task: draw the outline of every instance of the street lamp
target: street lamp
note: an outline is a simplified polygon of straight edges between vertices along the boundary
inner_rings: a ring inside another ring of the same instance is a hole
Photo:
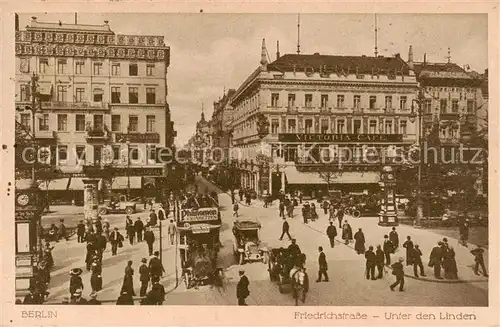
[[[130,141],[128,138],[128,134],[127,137],[126,143],[127,147],[127,196],[130,201]]]
[[[419,155],[417,181],[417,208],[415,226],[420,226],[423,215],[422,188],[421,182],[422,174],[422,169],[423,161],[422,163],[423,140],[424,142],[423,133],[423,118],[424,114],[423,109],[423,105],[426,100],[422,90],[419,90],[417,99],[412,99],[411,112],[409,118],[411,123],[413,123],[418,119],[417,141],[419,149]],[[415,109],[414,103],[418,104],[417,105],[417,109]]]

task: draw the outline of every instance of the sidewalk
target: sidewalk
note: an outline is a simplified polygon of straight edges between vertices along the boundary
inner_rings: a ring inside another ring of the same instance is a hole
[[[410,235],[414,244],[418,244],[423,254],[422,261],[426,277],[413,277],[413,266],[405,266],[405,275],[409,278],[438,283],[488,283],[488,278],[474,274],[474,257],[468,252],[477,246],[469,243],[468,249],[458,243],[458,239],[445,235],[429,229],[420,229],[407,225],[401,224],[395,228],[399,235],[400,245],[395,254],[391,255],[391,262],[395,262],[399,257],[403,257],[406,262],[406,249],[401,246],[406,241],[406,237]],[[455,249],[459,280],[438,279],[434,278],[433,269],[428,267],[429,255],[433,247],[446,236],[448,243]],[[368,217],[356,218],[346,215],[344,221],[348,220],[354,234],[361,227],[366,239],[365,247],[373,245],[375,250],[378,244],[383,245],[384,234],[389,234],[391,227],[383,227],[378,225],[378,217]],[[328,217],[317,205],[317,211],[319,215],[319,219],[314,222],[310,221],[306,226],[326,235],[326,229],[328,225]],[[263,207],[263,201],[259,199],[253,199],[251,205],[249,206],[240,201],[237,191],[235,191],[235,199],[242,205],[246,207]],[[341,237],[341,231],[338,227],[338,220],[333,223],[337,228],[338,235],[336,239],[337,242],[343,244]],[[278,202],[274,200],[273,205],[268,207],[268,210],[273,211],[278,215]],[[294,217],[300,217],[301,213],[300,209],[303,205],[299,204],[294,210]],[[484,248],[485,266],[489,268],[488,255],[488,249]],[[354,250],[354,241],[347,246]],[[212,182],[206,180],[207,184]],[[226,192],[230,197],[230,193]]]
[[[65,297],[69,297],[69,271],[73,268],[80,268],[84,271],[81,276],[84,286],[83,297],[88,299],[91,292],[90,279],[91,273],[87,271],[85,265],[86,243],[77,243],[76,234],[66,242],[52,243],[56,246],[53,251],[55,266],[51,272],[51,280],[48,291],[50,294],[47,300],[47,304],[61,304]],[[111,244],[108,243],[103,257],[103,269],[102,273],[103,283],[103,289],[98,294],[97,299],[102,302],[116,302],[121,290],[125,268],[129,260],[133,261],[134,277],[134,288],[136,292],[135,301],[138,305],[140,284],[139,277],[139,269],[142,258],[149,259],[147,246],[146,242],[135,243],[132,247],[127,239],[125,239],[123,248],[119,248],[116,256],[111,256]],[[164,220],[162,235],[163,250],[162,255],[163,264],[166,272],[160,282],[164,285],[166,292],[169,293],[177,287],[176,280],[181,283],[181,276],[177,272],[176,266],[180,266],[178,259],[178,252],[175,246],[170,244],[166,230],[167,224]],[[156,239],[153,247],[153,251],[159,251],[159,227],[154,230]],[[119,232],[126,237],[126,233],[121,227]]]

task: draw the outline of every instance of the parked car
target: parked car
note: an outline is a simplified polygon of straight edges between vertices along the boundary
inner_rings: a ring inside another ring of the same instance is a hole
[[[132,201],[128,201],[126,195],[121,195],[117,197],[112,197],[108,199],[105,199],[103,204],[99,206],[98,211],[99,215],[104,215],[114,213],[121,213],[132,214],[137,212],[137,204]]]

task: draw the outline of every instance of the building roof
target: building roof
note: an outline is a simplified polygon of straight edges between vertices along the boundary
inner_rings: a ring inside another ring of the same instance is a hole
[[[479,86],[482,82],[482,78],[476,77],[466,71],[461,67],[454,63],[442,63],[416,62],[414,65],[416,75],[418,80],[424,85],[456,86]]]
[[[380,56],[376,57],[366,56],[349,56],[327,55],[316,54],[311,55],[297,54],[285,54],[267,66],[268,70],[289,71],[311,67],[317,70],[321,67],[325,66],[329,69],[342,68],[346,69],[349,68],[354,72],[356,71],[361,74],[371,74],[376,67],[382,73],[388,70],[404,71],[405,76],[409,74],[408,66],[405,61],[401,59],[399,55],[392,57],[388,57]]]
[[[110,28],[108,24],[99,25],[79,24],[55,23],[39,22],[35,20],[31,20],[31,26],[26,26],[26,30],[30,31],[41,30],[64,31],[78,31],[99,32],[109,34],[115,34]]]

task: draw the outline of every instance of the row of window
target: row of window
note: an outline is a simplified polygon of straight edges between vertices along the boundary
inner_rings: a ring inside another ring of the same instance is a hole
[[[355,118],[352,122],[352,133],[357,134],[365,133],[372,134],[377,134],[380,132],[387,134],[392,134],[396,132],[394,124],[392,120],[386,120],[384,123],[383,130],[377,130],[378,120],[370,120],[368,123],[368,131],[362,131],[362,121]],[[337,119],[335,127],[332,123],[331,127],[329,119],[321,119],[319,126],[319,133],[328,133],[333,132],[333,128],[336,127],[335,129],[336,133],[340,134],[347,133],[346,125],[347,121],[344,119]],[[296,119],[287,119],[286,133],[297,133],[298,131]],[[313,119],[304,119],[304,132],[308,134],[311,133],[315,133]],[[271,129],[270,127],[271,134],[277,135],[280,130],[280,123],[279,119],[271,119]],[[398,133],[400,134],[407,135],[407,121],[402,119],[399,123],[399,128]]]
[[[68,114],[57,114],[57,131],[62,132],[72,131],[83,132],[86,128],[86,119],[84,114],[75,114],[75,127],[70,129],[68,125]],[[121,115],[111,115],[111,131],[116,132],[122,132],[122,119]],[[128,124],[129,132],[139,132],[139,116],[135,115],[128,115]],[[49,114],[42,114],[38,120],[38,131],[49,131]],[[146,115],[146,132],[151,133],[156,132],[156,119],[155,115]],[[95,129],[104,129],[104,119],[103,115],[93,115],[92,127]],[[28,129],[30,129],[31,123],[31,114],[20,114],[20,123]]]
[[[399,110],[406,110],[410,109],[407,96],[401,96],[399,99]],[[336,99],[336,108],[346,108],[345,95],[339,94]],[[321,94],[320,107],[325,109],[329,107],[330,103],[328,94]],[[304,99],[305,108],[313,108],[313,94],[305,94]],[[279,93],[271,93],[271,107],[280,107],[279,97]],[[288,108],[294,108],[296,105],[296,95],[291,92],[288,96]],[[459,113],[459,100],[454,98],[451,102],[451,113]],[[384,108],[391,109],[393,108],[393,96],[385,96]],[[448,99],[440,99],[440,111],[445,114],[448,110]],[[361,104],[361,95],[354,95],[352,104],[353,108],[360,108]],[[369,109],[377,109],[377,96],[369,96]],[[432,99],[427,99],[424,104],[425,110],[428,114],[432,112]],[[467,112],[472,113],[475,109],[475,100],[467,100]]]
[[[57,74],[63,75],[70,73],[68,66],[68,61],[64,57],[56,60],[57,70]],[[39,70],[38,71],[39,74],[46,74],[50,72],[49,58],[40,58],[38,66]],[[79,60],[75,60],[74,75],[81,75],[85,73],[85,61]],[[103,75],[103,62],[95,61],[92,64],[92,72],[94,76],[99,76]],[[111,76],[122,76],[122,65],[121,63],[111,63]],[[21,58],[20,68],[22,73],[30,73],[30,58]],[[128,63],[128,76],[138,76],[139,68],[137,63]],[[155,64],[149,63],[146,66],[146,76],[155,76]]]
[[[100,164],[107,160],[111,159],[115,161],[119,160],[124,156],[126,161],[127,155],[127,148],[124,148],[120,145],[114,145],[105,147],[101,145],[93,145],[93,164]],[[67,160],[71,159],[75,156],[76,161],[84,164],[87,163],[87,145],[75,145],[75,153],[68,152],[69,149],[67,145],[57,145],[57,152],[58,164],[65,164]],[[131,161],[140,160],[142,155],[137,145],[130,145],[128,154]],[[152,161],[156,162],[156,147],[152,145],[146,145],[146,154],[148,161]]]
[[[68,102],[68,91],[68,86],[64,85],[58,85],[56,92],[56,101],[61,102]],[[128,104],[139,104],[139,87],[128,87]],[[73,101],[69,101],[70,102],[75,102],[79,103],[84,102],[89,102],[85,93],[85,88],[80,88],[76,87]],[[156,104],[156,88],[152,87],[146,87],[146,104]],[[121,87],[111,87],[111,103],[122,103],[121,94]],[[92,91],[92,102],[102,102],[104,91],[102,88],[94,88]],[[29,93],[30,95],[29,85],[24,84],[20,86],[20,101],[29,101]]]

